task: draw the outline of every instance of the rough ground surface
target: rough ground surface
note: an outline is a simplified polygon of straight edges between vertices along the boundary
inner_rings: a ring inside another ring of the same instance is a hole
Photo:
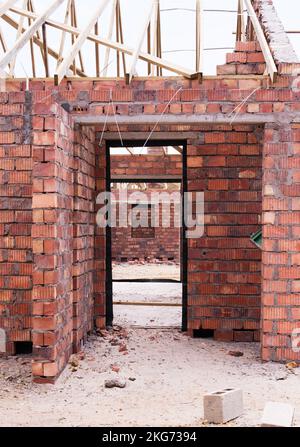
[[[295,369],[290,373],[284,365],[260,363],[258,344],[231,344],[216,342],[209,339],[192,339],[174,329],[170,330],[136,329],[121,330],[117,328],[113,331],[91,336],[84,349],[83,353],[72,360],[73,366],[68,367],[55,385],[39,385],[31,383],[30,372],[30,358],[0,360],[0,426],[197,426],[206,425],[203,420],[202,399],[205,392],[231,387],[241,387],[244,392],[245,410],[243,416],[227,425],[254,426],[259,424],[264,405],[269,400],[291,403],[296,406],[295,424],[300,426],[300,369]],[[105,379],[126,379],[126,387],[109,389],[104,387]],[[227,354],[229,350],[238,350],[244,352],[243,357],[233,357]]]
[[[180,267],[178,264],[170,263],[158,263],[154,264],[150,263],[131,263],[113,264],[113,279],[136,279],[140,278],[155,279],[159,279],[163,278],[167,279],[180,280]]]
[[[125,282],[119,283],[113,282],[114,316],[114,322],[118,325],[148,327],[181,327],[182,319],[182,284],[178,283],[135,283]],[[127,302],[133,303],[138,302],[148,305],[126,305]],[[162,306],[165,304],[177,304],[177,307],[171,306]],[[154,306],[153,303],[158,303],[160,306]]]

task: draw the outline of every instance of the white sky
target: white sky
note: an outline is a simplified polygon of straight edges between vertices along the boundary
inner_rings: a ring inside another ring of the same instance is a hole
[[[195,17],[193,12],[187,11],[162,11],[162,45],[164,58],[193,70],[195,63]],[[236,26],[236,14],[228,12],[211,12],[205,11],[203,18],[203,48],[225,47],[234,48],[234,33]],[[142,28],[151,0],[121,0],[125,41],[128,46],[134,47]],[[300,30],[300,0],[273,0],[286,29],[291,30]],[[216,74],[216,65],[225,63],[225,55],[231,49],[223,50],[204,50],[203,67],[204,74]],[[89,20],[99,0],[77,0],[79,26],[84,26]],[[24,77],[26,73],[32,77],[29,46],[19,53],[16,65],[16,76]],[[238,0],[203,0],[203,9],[223,9],[236,10]],[[85,44],[83,51],[87,74],[91,76],[95,76],[94,44],[89,42]],[[161,0],[161,9],[176,8],[195,8],[195,0]],[[61,31],[49,29],[48,36],[48,44],[58,52]],[[107,37],[108,26],[111,8],[109,5],[100,20],[100,35]],[[15,39],[16,32],[9,27],[1,19],[1,24],[8,46],[12,46]],[[109,60],[108,76],[115,76],[115,69],[116,53],[112,49]],[[37,11],[43,11],[52,0],[33,0]],[[37,76],[45,76],[38,48],[35,53],[38,70]],[[289,36],[300,57],[300,34]],[[65,4],[51,17],[58,21],[63,21]],[[140,76],[146,75],[147,64],[140,61],[137,66],[137,71]],[[49,58],[52,74],[55,70],[54,58]],[[100,55],[103,67],[105,49],[102,48]],[[70,47],[70,38],[64,52],[67,54]],[[24,0],[19,0],[17,6],[21,7]],[[131,58],[127,55],[127,65]],[[18,16],[10,14],[16,20]],[[172,52],[175,50],[186,50],[179,52]],[[146,50],[146,40],[143,48]],[[165,75],[170,73],[163,71]]]

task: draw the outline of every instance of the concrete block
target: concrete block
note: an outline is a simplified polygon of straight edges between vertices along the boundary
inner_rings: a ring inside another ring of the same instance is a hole
[[[4,330],[5,329],[0,329],[0,353],[6,353],[6,334]]]
[[[211,423],[220,424],[225,423],[238,417],[242,415],[243,411],[243,395],[242,390],[238,389],[229,388],[220,391],[216,391],[212,393],[206,394],[204,397],[204,419]]]
[[[289,404],[274,402],[268,402],[265,406],[261,423],[261,427],[291,427],[293,424],[294,412],[295,410],[293,406]]]

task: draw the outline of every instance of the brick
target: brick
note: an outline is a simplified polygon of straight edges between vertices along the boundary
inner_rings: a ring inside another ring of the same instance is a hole
[[[32,207],[35,208],[57,208],[58,206],[58,195],[56,194],[34,194],[32,202]]]
[[[39,146],[54,146],[54,145],[56,141],[56,134],[54,131],[40,132],[35,131],[33,134],[33,144]]]
[[[44,363],[43,366],[43,375],[46,377],[56,377],[59,372],[58,365],[54,362],[50,362],[52,363]]]
[[[254,335],[253,331],[234,331],[234,336],[233,338],[235,342],[253,342],[254,340]]]
[[[242,390],[238,389],[233,389],[230,388],[218,391],[208,394],[204,395],[204,419],[210,423],[219,424],[223,424],[239,417],[243,414],[243,395]]]
[[[227,64],[236,63],[246,63],[247,61],[247,56],[245,53],[239,52],[235,52],[237,53],[230,53],[226,55],[226,62]]]
[[[289,404],[276,402],[268,402],[265,406],[261,422],[261,427],[290,427],[293,425],[294,413],[295,410],[293,406]]]
[[[214,339],[218,341],[227,342],[232,342],[233,340],[233,330],[231,329],[216,329],[214,332]]]

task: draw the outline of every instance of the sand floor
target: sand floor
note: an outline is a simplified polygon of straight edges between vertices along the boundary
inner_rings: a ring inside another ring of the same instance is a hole
[[[226,425],[230,426],[258,426],[265,403],[270,400],[290,403],[296,407],[295,425],[300,425],[300,368],[289,372],[283,364],[262,363],[259,358],[259,344],[236,344],[216,342],[210,339],[193,339],[174,329],[145,329],[129,328],[122,330],[116,327],[113,331],[91,336],[86,344],[75,372],[68,366],[55,385],[39,385],[31,383],[30,357],[18,358],[0,359],[0,426],[198,426],[207,425],[203,419],[202,399],[206,392],[232,387],[240,387],[244,393],[244,415]],[[127,384],[125,389],[105,389],[104,384],[105,379],[118,377],[124,378]],[[241,357],[228,356],[228,351],[238,349],[245,354]]]

